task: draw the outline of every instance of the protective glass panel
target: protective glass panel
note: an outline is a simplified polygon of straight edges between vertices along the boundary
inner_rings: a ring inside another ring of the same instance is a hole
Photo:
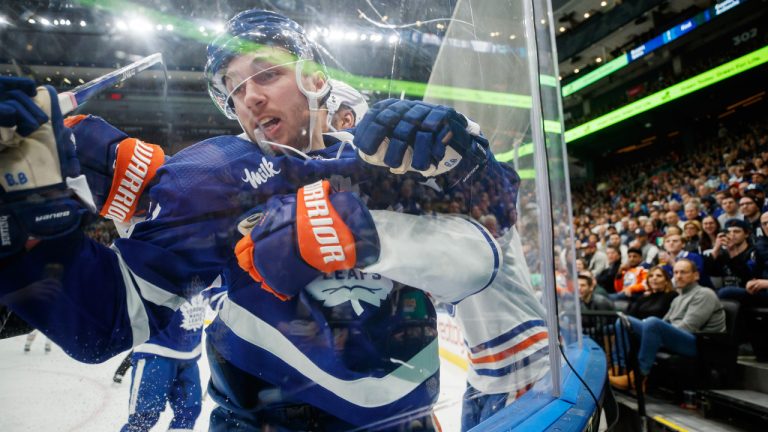
[[[26,130],[4,128],[0,161],[11,174],[0,197],[12,235],[1,259],[17,261],[4,268],[1,376],[21,396],[8,403],[0,428],[111,430],[127,423],[144,427],[158,422],[176,429],[222,427],[347,430],[463,430],[478,426],[538,384],[551,394],[559,395],[560,344],[579,343],[578,295],[574,285],[568,181],[554,49],[546,1],[378,1],[137,2],[81,0],[48,8],[18,1],[0,5],[0,72],[51,85],[63,107],[78,105],[69,115],[92,114],[65,124],[74,131],[76,150],[51,111],[55,139],[32,144]],[[27,338],[28,357],[21,357],[27,322],[60,346],[44,358]],[[54,384],[87,394],[74,410],[66,398],[39,391]],[[31,416],[28,410],[61,405],[59,415]],[[1,102],[9,100],[15,82],[3,81]],[[91,81],[128,65],[104,84],[91,85]],[[21,125],[21,116],[0,113],[4,122]],[[95,201],[90,211],[81,210],[88,195]],[[24,101],[13,109],[35,111]],[[40,163],[7,162],[33,157]],[[75,222],[59,215],[82,215]]]

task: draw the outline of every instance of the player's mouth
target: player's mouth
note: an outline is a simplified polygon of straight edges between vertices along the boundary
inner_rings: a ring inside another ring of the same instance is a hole
[[[275,117],[266,117],[259,120],[258,125],[259,127],[269,139],[272,139],[277,132],[281,123],[280,119]]]

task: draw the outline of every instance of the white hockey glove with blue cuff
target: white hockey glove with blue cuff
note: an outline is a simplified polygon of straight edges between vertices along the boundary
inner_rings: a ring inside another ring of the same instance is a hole
[[[463,160],[469,171],[473,171],[487,162],[488,141],[480,135],[479,126],[451,108],[418,101],[389,99],[375,103],[355,128],[354,143],[361,158],[372,165],[389,167],[393,174],[403,174],[410,171],[421,173],[424,177],[435,177],[456,168]]]
[[[84,214],[94,210],[91,195],[84,177],[80,175],[80,170],[71,131],[64,127],[55,91],[49,86],[35,88],[34,82],[28,79],[11,77],[0,77],[0,187],[0,259],[22,251],[29,241],[54,238],[70,233],[80,226]]]

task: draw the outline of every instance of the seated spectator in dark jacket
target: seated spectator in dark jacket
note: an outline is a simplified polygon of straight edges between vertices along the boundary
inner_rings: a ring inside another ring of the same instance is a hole
[[[750,239],[754,245],[754,243],[757,237],[764,236],[760,224],[761,207],[753,197],[746,194],[739,199],[739,209],[743,215],[743,219],[750,224]]]
[[[695,358],[697,351],[695,332],[722,332],[726,331],[724,310],[716,295],[711,289],[703,287],[697,283],[699,276],[694,263],[686,259],[680,259],[673,265],[675,285],[680,295],[673,300],[669,310],[662,319],[651,317],[642,320],[632,317],[627,317],[630,325],[629,330],[633,336],[639,339],[638,359],[638,367],[642,377],[631,377],[632,374],[627,375],[609,376],[610,385],[620,389],[628,389],[630,380],[634,382],[644,382],[651,369],[658,351],[662,348],[674,353]],[[617,346],[626,348],[629,335],[625,332],[618,331],[621,327],[617,324]],[[622,353],[627,351],[619,349],[617,361],[623,363]]]
[[[582,311],[589,310],[600,310],[613,311],[614,307],[613,302],[605,295],[598,290],[595,280],[591,272],[585,271],[578,274],[579,290],[579,294],[581,301],[581,307]]]
[[[672,301],[678,294],[674,289],[670,275],[660,266],[655,266],[648,271],[648,275],[646,282],[648,288],[641,296],[631,299],[625,311],[626,314],[639,319],[643,319],[653,316],[661,318],[667,313]]]
[[[752,279],[752,269],[754,265],[753,250],[749,242],[749,237],[751,226],[749,222],[739,219],[729,219],[725,225],[725,231],[718,235],[710,256],[712,263],[711,267],[713,272],[712,276],[717,276],[722,280],[720,287],[738,287],[745,288],[748,281]]]
[[[595,278],[599,289],[603,289],[606,294],[614,291],[614,280],[621,264],[621,254],[619,249],[614,246],[610,245],[606,247],[605,253],[608,259],[608,267],[601,272],[597,274]]]
[[[764,307],[768,306],[768,237],[763,236],[758,238],[754,248],[753,258],[754,260],[753,277],[743,285],[733,286],[723,286],[718,292],[718,296],[722,299],[732,299],[740,301],[743,306],[750,307]],[[768,228],[768,212],[761,214],[760,221],[763,226]]]
[[[622,264],[619,269],[614,280],[614,286],[615,292],[609,296],[612,300],[624,300],[634,296],[642,295],[645,290],[645,286],[644,282],[647,276],[647,270],[642,264],[642,250],[635,248],[628,249],[628,258],[627,262]]]

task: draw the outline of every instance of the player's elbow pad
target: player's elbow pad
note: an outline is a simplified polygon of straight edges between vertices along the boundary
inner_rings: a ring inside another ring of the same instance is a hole
[[[164,161],[164,152],[159,146],[131,138],[99,117],[90,115],[80,115],[65,119],[65,125],[73,130],[77,145],[77,155],[101,216],[123,222],[127,221],[140,209],[141,197],[157,171]]]

